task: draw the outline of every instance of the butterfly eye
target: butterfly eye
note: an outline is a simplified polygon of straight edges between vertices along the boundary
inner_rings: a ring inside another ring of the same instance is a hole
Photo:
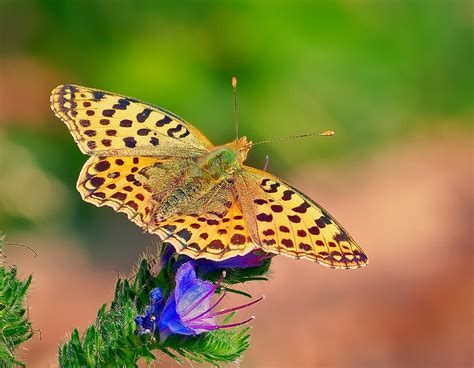
[[[235,183],[235,179],[233,178],[230,178],[226,179],[226,182],[230,184],[234,184]]]

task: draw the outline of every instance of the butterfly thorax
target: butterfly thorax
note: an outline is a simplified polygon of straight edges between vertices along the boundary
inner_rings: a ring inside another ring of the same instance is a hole
[[[239,153],[231,147],[225,146],[219,146],[202,157],[198,162],[196,166],[208,180],[219,181],[227,177],[232,175],[235,171],[239,169],[241,165],[239,161]]]
[[[229,190],[233,183],[233,176],[237,171],[242,169],[242,165],[247,155],[248,149],[248,142],[244,136],[231,143],[216,147],[204,154],[194,163],[188,168],[186,174],[176,188],[166,195],[161,205],[157,210],[155,217],[156,221],[162,221],[177,214],[188,214],[191,212],[203,213],[208,207],[225,209],[225,205],[230,199],[231,191]],[[228,193],[224,199],[222,193]],[[221,203],[214,203],[219,200]],[[210,205],[211,201],[215,202]]]

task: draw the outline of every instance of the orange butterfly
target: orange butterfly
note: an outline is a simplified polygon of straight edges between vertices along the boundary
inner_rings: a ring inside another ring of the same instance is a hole
[[[226,145],[215,146],[197,129],[177,116],[161,108],[126,97],[98,90],[72,85],[61,85],[51,92],[51,106],[56,115],[65,122],[81,151],[91,156],[82,169],[76,186],[84,200],[98,206],[108,205],[118,212],[124,212],[130,220],[174,246],[177,252],[195,258],[204,258],[219,261],[260,248],[267,252],[307,259],[335,268],[357,268],[367,264],[367,256],[337,221],[320,206],[295,188],[270,173],[243,165],[252,143],[243,136]],[[233,78],[234,97],[236,82]],[[328,136],[331,132],[320,133]]]

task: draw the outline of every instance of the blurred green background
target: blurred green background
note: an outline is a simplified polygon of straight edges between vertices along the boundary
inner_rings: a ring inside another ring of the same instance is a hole
[[[262,167],[266,153],[270,156],[270,171],[284,178],[305,177],[310,172],[337,170],[335,186],[345,183],[350,191],[347,170],[363,167],[384,153],[410,142],[443,140],[454,132],[456,136],[470,136],[472,131],[473,45],[472,2],[435,0],[391,1],[182,1],[0,1],[0,229],[11,239],[29,238],[29,245],[42,252],[33,239],[52,236],[73,240],[74,246],[85,248],[93,264],[109,270],[118,265],[125,274],[140,252],[152,238],[144,235],[121,215],[117,215],[107,208],[98,209],[81,201],[75,189],[75,181],[85,160],[65,127],[49,110],[49,93],[57,84],[72,83],[119,93],[158,105],[176,113],[199,128],[217,145],[234,139],[231,76],[237,75],[240,132],[254,141],[330,129],[337,133],[333,138],[315,138],[258,146],[250,153],[249,164]]]

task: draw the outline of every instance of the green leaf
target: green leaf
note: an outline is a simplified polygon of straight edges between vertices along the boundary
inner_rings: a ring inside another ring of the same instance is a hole
[[[33,334],[30,322],[26,313],[26,310],[23,305],[24,299],[32,280],[30,275],[26,281],[22,281],[17,278],[17,271],[15,267],[10,267],[7,269],[3,252],[4,241],[4,237],[0,236],[0,367],[21,366],[25,366],[23,363],[15,359],[14,352],[19,345],[31,338]]]

